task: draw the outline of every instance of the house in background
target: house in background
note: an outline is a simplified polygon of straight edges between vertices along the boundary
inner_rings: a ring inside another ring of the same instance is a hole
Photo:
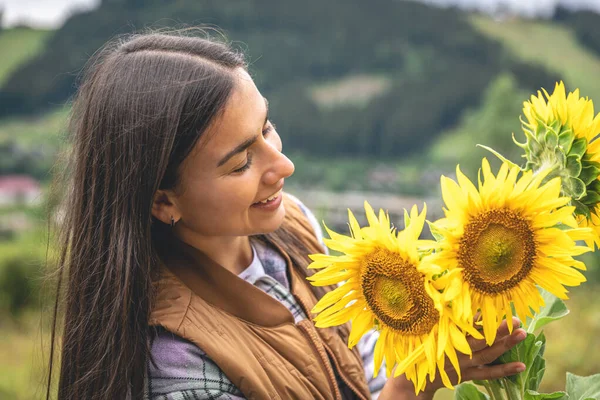
[[[42,200],[42,191],[39,182],[35,179],[26,175],[0,175],[0,207],[19,205],[34,205],[39,204]]]

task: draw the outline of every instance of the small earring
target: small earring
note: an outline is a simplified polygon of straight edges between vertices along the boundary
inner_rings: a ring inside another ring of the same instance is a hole
[[[171,216],[171,228],[174,228],[175,222],[173,216]]]

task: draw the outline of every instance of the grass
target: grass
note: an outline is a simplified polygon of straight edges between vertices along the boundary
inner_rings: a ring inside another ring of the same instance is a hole
[[[597,339],[600,335],[600,305],[597,299],[597,292],[600,287],[596,284],[572,289],[571,299],[565,302],[572,312],[563,319],[549,325],[544,329],[547,339],[546,355],[547,367],[542,387],[546,392],[565,390],[566,371],[582,376],[586,376],[599,373],[597,357],[600,352],[600,343]]]
[[[46,40],[53,31],[27,28],[21,28],[4,29],[0,33],[0,54],[11,56],[7,57],[3,57],[3,61],[0,64],[0,87],[18,67],[36,56],[41,51]]]
[[[58,148],[62,143],[62,136],[66,131],[68,114],[69,110],[67,106],[45,114],[35,116],[14,118],[7,118],[0,120],[0,144],[6,142],[14,141],[19,145],[27,149],[54,150]]]
[[[486,17],[472,15],[470,19],[472,23],[480,32],[499,41],[506,46],[513,55],[528,63],[540,65],[559,74],[564,80],[568,90],[580,89],[581,95],[600,101],[600,59],[581,45],[572,31],[565,27],[553,22],[514,19],[499,21]],[[554,88],[545,88],[550,91]]]
[[[21,289],[29,293],[26,308],[20,311],[18,317],[11,314],[6,302],[6,293],[0,293],[0,361],[0,399],[43,399],[43,386],[50,334],[49,328],[46,326],[42,329],[40,308],[48,309],[44,316],[45,323],[51,316],[50,308],[52,304],[50,294],[51,288],[45,281],[44,267],[47,251],[47,229],[42,222],[44,218],[42,208],[10,208],[14,212],[24,213],[31,217],[36,228],[19,233],[14,239],[0,242],[0,277],[5,278],[5,267],[8,260],[19,259],[27,265],[42,262],[42,267],[25,268],[29,284]]]
[[[17,323],[4,321],[0,326],[1,335],[3,339],[0,344],[0,391],[0,398],[19,400],[43,399],[43,386],[45,375],[45,365],[49,352],[47,348],[50,338],[49,329],[40,330],[40,312],[33,311],[23,316]]]
[[[18,234],[16,238],[8,241],[0,241],[0,263],[3,261],[22,254],[26,254],[32,258],[30,259],[40,259],[45,260],[48,240],[46,227],[42,225],[35,229]],[[33,219],[33,223],[37,225],[42,223],[43,219],[36,211],[23,211],[30,214],[26,214]]]
[[[370,100],[383,94],[391,87],[392,79],[384,75],[374,75],[360,74],[345,77],[339,80],[319,84],[310,89],[312,99],[320,106],[324,108],[331,108],[342,105],[351,105],[361,107],[367,105]]]

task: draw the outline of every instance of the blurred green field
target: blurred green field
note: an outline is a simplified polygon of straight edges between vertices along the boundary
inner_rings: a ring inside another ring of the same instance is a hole
[[[44,151],[54,151],[60,146],[62,135],[66,132],[67,118],[69,110],[66,106],[64,109],[58,109],[48,113],[36,116],[5,119],[0,122],[0,143],[4,143],[10,141],[14,141],[25,148],[32,149],[40,149]]]
[[[1,330],[3,339],[0,345],[0,358],[2,362],[0,366],[0,398],[5,399],[23,400],[40,399],[45,398],[44,386],[46,360],[48,356],[48,346],[50,335],[48,329],[42,330],[40,324],[40,311],[29,313],[21,318],[18,323],[11,323],[3,322]]]
[[[600,58],[586,49],[580,44],[572,31],[565,27],[552,22],[515,19],[509,19],[501,21],[495,21],[489,18],[475,15],[470,17],[472,23],[483,33],[502,42],[517,57],[532,64],[542,65],[563,77],[567,90],[581,89],[581,95],[587,96],[600,102]],[[554,88],[545,88],[550,92]]]
[[[5,55],[0,63],[0,85],[2,85],[9,75],[22,64],[36,56],[43,47],[46,40],[53,31],[49,30],[32,29],[23,27],[2,30],[0,37],[0,54]]]

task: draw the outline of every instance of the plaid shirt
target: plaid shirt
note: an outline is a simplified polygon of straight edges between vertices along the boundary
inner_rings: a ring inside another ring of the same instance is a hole
[[[155,362],[148,365],[147,400],[193,400],[206,399],[239,400],[244,399],[243,395],[212,360],[196,345],[161,328],[157,328],[152,341],[151,354]],[[286,262],[276,251],[258,242],[252,242],[254,256],[251,265],[246,269],[239,276],[279,301],[289,309],[297,322],[307,318],[290,291],[286,271]],[[373,358],[374,346],[379,333],[373,330],[366,334],[357,345],[363,360],[367,380],[373,399],[377,397],[385,382],[385,370],[383,365],[377,378],[373,378],[374,363]],[[314,216],[299,200],[298,203],[313,225],[318,236],[322,240],[322,232]],[[352,398],[352,392],[338,377],[338,384],[344,398]]]

